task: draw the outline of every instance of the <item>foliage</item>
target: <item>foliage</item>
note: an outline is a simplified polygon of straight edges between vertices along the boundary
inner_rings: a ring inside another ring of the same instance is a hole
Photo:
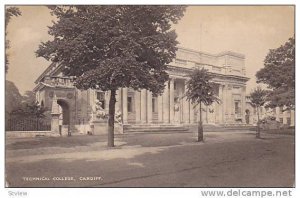
[[[42,107],[35,101],[35,97],[33,92],[31,91],[26,91],[24,97],[20,94],[18,89],[13,82],[9,81],[6,80],[5,100],[5,108],[6,116],[7,118],[12,117],[27,117],[40,118],[44,118],[47,110],[46,108]]]
[[[251,106],[255,107],[253,108],[257,108],[263,106],[264,106],[265,102],[266,104],[267,99],[268,91],[264,90],[260,87],[257,87],[257,88],[253,90],[250,94],[250,98],[249,96]]]
[[[110,90],[116,90],[120,87],[130,87],[136,89],[149,89],[154,94],[161,93],[164,88],[164,82],[168,80],[167,68],[166,64],[172,61],[175,56],[177,41],[175,31],[170,31],[171,26],[171,22],[176,23],[183,16],[184,6],[68,6],[50,6],[52,14],[56,15],[58,19],[49,29],[49,34],[54,37],[54,41],[49,41],[40,45],[37,55],[52,61],[61,63],[64,67],[63,71],[66,75],[78,77],[75,84],[78,88],[85,89],[91,88],[105,91]]]
[[[5,36],[7,36],[7,26],[9,22],[13,16],[17,16],[16,17],[21,15],[21,14],[20,10],[16,7],[8,7],[7,9],[6,7],[5,18]],[[8,60],[8,55],[6,51],[5,56],[5,70],[7,73],[9,61]],[[10,43],[9,40],[6,39],[5,42],[5,47],[7,51],[10,47]]]
[[[214,88],[215,83],[211,82],[212,78],[214,78],[210,75],[206,69],[202,68],[200,71],[200,69],[196,69],[189,75],[189,79],[187,82],[187,90],[186,95],[188,99],[189,100],[194,104],[198,104],[202,103],[206,105],[210,105],[214,102],[220,102],[219,98],[216,95]]]
[[[116,95],[116,90],[122,87],[130,87],[136,90],[145,89],[150,90],[154,95],[161,94],[164,88],[164,84],[169,78],[166,71],[168,62],[169,64],[175,56],[177,43],[175,31],[171,30],[172,23],[177,23],[182,16],[186,6],[93,6],[87,6],[77,5],[75,6],[49,6],[52,14],[56,16],[58,20],[49,28],[49,33],[54,39],[41,44],[36,52],[37,56],[42,57],[50,61],[60,63],[63,67],[63,73],[68,76],[76,76],[75,86],[80,89],[100,89],[104,91],[110,90],[108,129],[108,145],[113,146],[114,127]]]
[[[22,96],[19,91],[15,84],[13,82],[6,80],[5,87],[5,110],[6,114],[8,114],[12,111],[21,106],[22,100]]]
[[[257,130],[256,137],[259,138],[260,138],[260,122],[259,107],[260,107],[264,106],[267,100],[268,93],[269,92],[260,88],[262,87],[257,87],[257,88],[253,90],[250,94],[250,103],[255,109],[256,107],[257,113],[257,118],[258,116],[257,123]]]
[[[27,103],[25,102],[23,103],[22,103],[20,107],[13,110],[10,114],[10,115],[20,117],[26,117],[41,118],[45,118],[45,112],[49,110],[48,109],[39,105],[38,102]]]
[[[36,97],[34,92],[32,91],[25,91],[25,94],[23,96],[22,102],[25,103],[29,104],[37,102],[36,101]]]
[[[270,50],[264,61],[264,68],[258,71],[256,75],[258,83],[263,83],[267,84],[269,89],[273,90],[269,93],[268,100],[271,102],[267,105],[270,107],[285,106],[289,109],[293,109],[295,105],[295,38],[290,38],[286,43],[278,48]]]
[[[198,126],[198,142],[203,141],[203,134],[202,113],[202,106],[201,108],[202,103],[206,105],[210,105],[214,102],[220,102],[219,98],[215,95],[214,90],[215,83],[211,82],[211,81],[213,77],[207,72],[209,71],[203,68],[200,70],[201,69],[196,69],[189,75],[189,79],[186,84],[187,88],[185,95],[186,96],[188,100],[192,102],[192,104],[199,104],[199,108],[200,118]]]

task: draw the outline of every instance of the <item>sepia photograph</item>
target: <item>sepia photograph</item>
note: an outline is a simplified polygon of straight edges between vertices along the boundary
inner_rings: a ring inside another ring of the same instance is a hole
[[[4,172],[5,188],[106,188],[110,187],[167,188],[295,188],[295,5],[16,5],[7,5],[3,6],[5,11],[5,166]]]

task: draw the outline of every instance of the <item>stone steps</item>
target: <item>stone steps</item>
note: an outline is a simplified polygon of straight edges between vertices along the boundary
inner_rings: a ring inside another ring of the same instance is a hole
[[[136,125],[124,125],[124,133],[129,133],[146,132],[182,132],[186,132],[190,129],[189,128],[181,125],[169,125],[157,124],[153,125],[149,124],[140,124]]]

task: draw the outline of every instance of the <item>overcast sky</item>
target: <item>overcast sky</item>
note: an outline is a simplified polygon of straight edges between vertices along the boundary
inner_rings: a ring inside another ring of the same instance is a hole
[[[187,8],[184,16],[180,22],[174,26],[178,35],[178,39],[180,46],[212,53],[218,53],[222,51],[232,51],[244,54],[246,57],[246,75],[251,78],[247,86],[248,94],[255,85],[255,74],[259,69],[263,67],[263,61],[269,50],[278,47],[294,35],[294,7],[282,6],[192,6]],[[50,38],[47,32],[48,28],[51,24],[52,17],[46,7],[40,6],[21,6],[20,9],[23,15],[12,19],[8,26],[8,38],[11,43],[11,48],[9,51],[9,69],[7,75],[7,79],[14,82],[22,94],[27,90],[32,90],[36,79],[50,63],[42,58],[36,58],[35,52],[41,42],[49,40]]]

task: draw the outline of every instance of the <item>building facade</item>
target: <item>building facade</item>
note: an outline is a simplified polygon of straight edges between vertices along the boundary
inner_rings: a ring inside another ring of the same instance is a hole
[[[202,112],[204,124],[222,125],[245,124],[246,96],[246,82],[250,78],[246,77],[245,66],[245,56],[241,54],[232,52],[224,52],[217,54],[211,54],[184,48],[179,48],[176,54],[176,58],[168,66],[169,81],[165,83],[165,88],[162,95],[154,97],[150,91],[146,90],[135,91],[130,88],[120,88],[117,92],[116,112],[120,112],[121,116],[121,120],[124,125],[188,125],[196,123],[199,117],[199,108],[195,107],[190,103],[183,96],[186,90],[185,84],[188,79],[186,76],[196,68],[205,68],[214,76],[213,80],[216,85],[215,92],[222,102],[220,104],[214,103],[211,105],[202,107]],[[66,126],[73,132],[84,130],[81,126],[90,125],[95,116],[96,101],[101,101],[101,108],[108,112],[109,92],[104,92],[100,90],[79,90],[74,87],[72,82],[74,78],[63,76],[60,66],[53,63],[41,74],[35,82],[36,86],[34,89],[37,101],[42,105],[51,109],[57,104],[59,108],[60,125]]]

